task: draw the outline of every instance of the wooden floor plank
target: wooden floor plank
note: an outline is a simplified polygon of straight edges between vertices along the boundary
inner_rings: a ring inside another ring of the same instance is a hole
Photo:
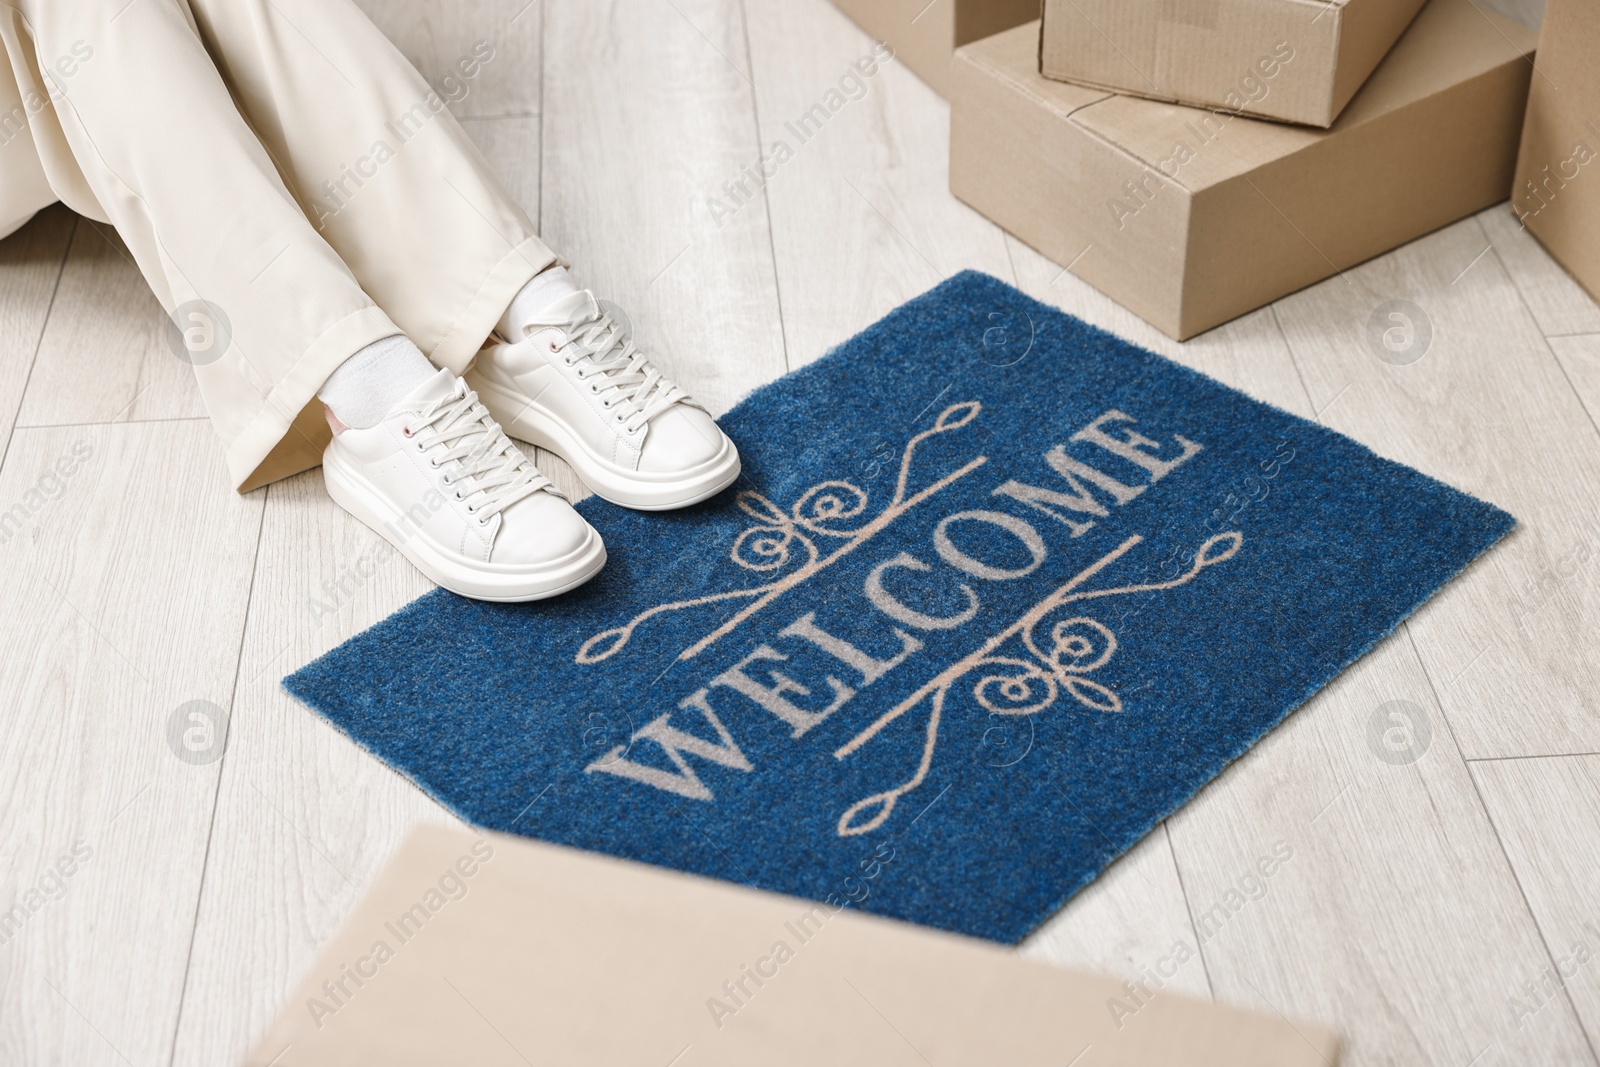
[[[1544,1018],[1574,1010],[1585,1026],[1591,1049],[1600,1049],[1600,904],[1596,890],[1600,880],[1600,755],[1480,761],[1470,767],[1554,961],[1549,970],[1504,973],[1506,1001],[1501,1012],[1506,1026],[1521,1029],[1542,1026]]]
[[[1479,218],[1494,249],[1542,331],[1552,336],[1600,332],[1600,307],[1543,248],[1532,234],[1524,229],[1506,204],[1482,212]]]
[[[1333,682],[1168,822],[1191,911],[1204,943],[1206,968],[1217,1000],[1331,1025],[1344,1037],[1343,1067],[1388,1064],[1503,1067],[1531,1064],[1594,1065],[1582,1032],[1572,1014],[1551,1011],[1538,1027],[1518,1029],[1503,1014],[1508,975],[1539,972],[1549,958],[1410,644],[1403,639],[1387,641]],[[1395,701],[1406,701],[1416,717],[1391,720]],[[1280,860],[1268,877],[1260,877],[1262,858]]]
[[[118,421],[144,421],[204,417],[205,412],[192,367],[174,351],[170,339],[171,324],[113,228],[82,218],[77,228],[18,418],[18,426],[72,425]]]
[[[546,0],[447,0],[422,4],[410,0],[357,0],[358,4],[440,94],[458,117],[536,116],[540,107],[542,21]]]
[[[1593,422],[1600,426],[1600,334],[1548,338],[1550,345],[1574,389],[1583,403]]]
[[[963,269],[976,269],[1012,281],[1002,233],[948,193],[948,106],[898,61],[882,64],[870,78],[852,66],[873,56],[874,42],[826,0],[750,0],[747,6],[760,121],[761,152],[771,174],[762,197],[758,172],[730,166],[706,191],[700,219],[709,226],[713,197],[723,226],[730,228],[770,206],[790,368],[808,363],[908,300]],[[747,204],[736,187],[744,174],[756,174]],[[802,119],[818,106],[827,118]]]
[[[757,138],[742,19],[738,0],[620,0],[604,5],[574,0],[547,0],[542,233],[549,244],[573,265],[578,282],[624,308],[646,350],[671,375],[716,413],[726,409],[757,385],[781,375],[785,368],[779,308],[766,217],[760,210],[742,212],[718,230],[705,215],[704,198],[754,157]]]
[[[1600,615],[1600,567],[1571,567],[1576,555],[1592,555],[1600,509],[1600,436],[1496,255],[1482,255],[1489,243],[1479,219],[1468,219],[1277,304],[1299,370],[1326,423],[1384,454],[1510,510],[1519,521],[1519,530],[1422,608],[1410,626],[1465,757],[1600,751],[1600,647],[1593,639],[1593,620]],[[1384,332],[1398,346],[1409,336],[1416,347],[1384,356]]]
[[[26,525],[0,547],[0,804],[0,910],[25,917],[21,929],[0,944],[0,1063],[164,1064],[170,1054],[216,790],[217,764],[182,759],[184,739],[204,750],[203,720],[174,719],[193,700],[229,709],[263,502],[233,495],[210,427],[196,422],[18,430],[0,478],[0,507],[28,510]]]
[[[239,1062],[270,1025],[289,993],[395,848],[417,823],[453,820],[419,790],[288,696],[279,683],[284,675],[380,620],[431,587],[407,561],[328,498],[317,471],[269,487],[257,572],[234,703],[232,735],[217,798],[217,810],[173,1065],[199,1067]]]
[[[77,218],[59,203],[45,210],[0,244],[0,337],[0,442],[8,441],[56,294]],[[0,459],[6,450],[0,443]]]
[[[1211,990],[1164,825],[1134,846],[1025,941],[1019,949],[1024,956],[1062,966],[1105,973],[1135,984],[1128,994],[1129,1008],[1140,994],[1135,991],[1179,993],[1210,1000]]]

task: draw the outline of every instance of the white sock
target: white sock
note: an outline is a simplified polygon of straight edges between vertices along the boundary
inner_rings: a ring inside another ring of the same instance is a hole
[[[317,394],[343,425],[360,429],[374,427],[407,396],[438,372],[411,340],[403,335],[395,335],[367,345],[345,360],[328,378]]]
[[[566,268],[558,265],[546,269],[530,280],[513,298],[510,305],[497,324],[496,329],[500,335],[514,342],[522,339],[526,326],[547,308],[563,297],[578,291]]]

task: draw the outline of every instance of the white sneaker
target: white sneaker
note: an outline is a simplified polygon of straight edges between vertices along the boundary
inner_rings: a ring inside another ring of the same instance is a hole
[[[583,584],[601,570],[607,559],[601,538],[503,432],[466,384],[448,370],[440,370],[371,429],[339,428],[324,454],[323,472],[330,497],[393,544],[432,581],[465,597],[492,601],[524,601],[553,596]]]
[[[736,481],[741,469],[737,449],[706,411],[648,361],[624,329],[586,290],[559,299],[514,343],[498,342],[481,352],[466,378],[492,414],[512,435],[561,455],[594,492],[615,504],[642,510],[665,510],[691,505],[715,495]]]

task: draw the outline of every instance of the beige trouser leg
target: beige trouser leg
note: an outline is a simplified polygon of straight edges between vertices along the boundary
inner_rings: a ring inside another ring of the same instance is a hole
[[[196,353],[196,375],[236,486],[243,491],[318,464],[328,431],[313,397],[330,372],[356,349],[404,331],[439,365],[462,371],[520,286],[555,259],[432,90],[349,0],[0,0],[0,35],[19,81],[54,101],[33,120],[34,137],[51,184],[71,203],[71,191],[87,189],[125,240],[160,301],[184,328],[207,325],[191,314],[202,300],[226,318],[227,349]]]

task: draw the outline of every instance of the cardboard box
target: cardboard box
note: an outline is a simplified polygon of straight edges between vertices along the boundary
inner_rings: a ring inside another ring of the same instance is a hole
[[[254,1067],[353,1067],[458,1064],[516,1067],[539,1064],[797,1067],[935,1063],[947,1067],[1031,1067],[1327,1067],[1337,1056],[1337,1039],[1319,1027],[1154,991],[1149,997],[1121,982],[1032,963],[1000,947],[822,905],[521,839],[429,828],[410,839],[317,962],[268,1037],[247,1061]],[[862,872],[838,893],[858,899],[894,861],[892,845],[863,852]]]
[[[1178,340],[1187,338],[1502,200],[1511,178],[1532,66],[1533,31],[1460,0],[1432,0],[1333,127],[1324,131],[1124,96],[1043,78],[1035,70],[1034,26],[1020,27],[958,51],[951,119],[951,190],[964,201]]]
[[[1421,0],[1045,0],[1040,52],[1041,71],[1047,76],[1155,99],[1222,108],[1277,120],[1329,127],[1423,7]]]
[[[1600,301],[1600,7],[1592,0],[1546,0],[1538,55],[1512,194],[1512,207],[1523,223],[1590,294]]]
[[[898,59],[943,96],[949,97],[951,81],[950,66],[955,48],[1040,18],[1040,0],[835,0],[836,6],[872,36],[891,45]]]

